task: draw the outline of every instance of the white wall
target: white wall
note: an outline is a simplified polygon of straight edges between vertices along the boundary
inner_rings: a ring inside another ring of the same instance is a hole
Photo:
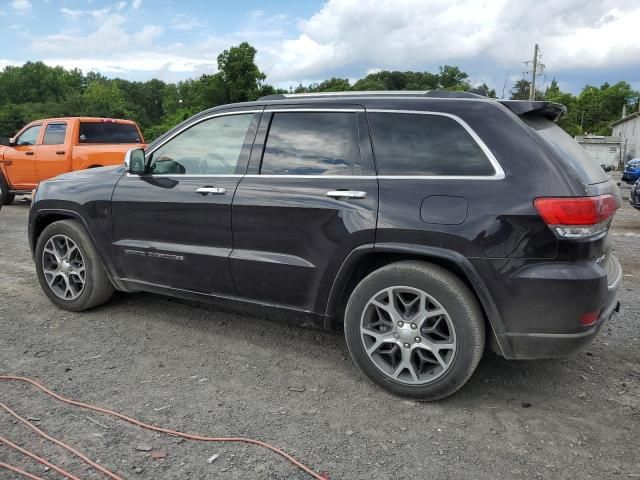
[[[598,165],[606,165],[617,169],[621,156],[621,147],[617,144],[610,144],[588,143],[581,143],[582,147],[592,156]]]
[[[629,155],[633,158],[640,158],[640,117],[637,116],[629,120],[614,126],[612,135],[622,137],[626,140],[626,155]],[[624,161],[628,160],[625,155]]]

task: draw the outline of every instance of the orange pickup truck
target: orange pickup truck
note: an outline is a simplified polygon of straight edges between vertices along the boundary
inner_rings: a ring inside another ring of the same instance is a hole
[[[11,138],[7,147],[0,146],[0,203],[4,205],[12,202],[16,194],[30,193],[42,181],[72,171],[122,163],[126,152],[131,148],[144,147],[144,139],[136,123],[132,121],[83,117],[69,117],[34,121],[24,127],[15,137]]]

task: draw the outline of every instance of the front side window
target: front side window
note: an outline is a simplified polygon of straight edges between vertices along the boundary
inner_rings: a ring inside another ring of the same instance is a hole
[[[40,125],[36,125],[31,127],[30,127],[21,134],[17,140],[16,144],[19,146],[26,146],[35,145],[40,134],[42,126]]]
[[[335,112],[276,112],[273,116],[266,143],[261,168],[261,174],[269,175],[352,175],[359,156],[357,121],[355,113]]]
[[[481,148],[461,124],[451,118],[440,115],[392,113],[370,113],[368,117],[371,126],[376,164],[379,175],[408,176],[490,176],[495,174],[495,169]]]
[[[130,144],[142,143],[142,139],[138,130],[134,124],[126,123],[117,123],[114,121],[104,121],[100,122],[81,122],[80,126],[79,139],[80,143],[91,143]]]
[[[64,144],[66,135],[67,125],[66,123],[51,123],[46,126],[43,142],[43,145],[55,145]]]
[[[197,124],[184,131],[156,150],[153,154],[151,166],[151,172],[155,174],[181,174],[222,175],[235,174],[241,152],[253,114],[249,113],[216,117]]]

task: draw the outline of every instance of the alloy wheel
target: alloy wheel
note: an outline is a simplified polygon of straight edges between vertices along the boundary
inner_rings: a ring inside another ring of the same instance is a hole
[[[374,295],[367,303],[363,311],[360,327],[360,336],[367,354],[377,368],[387,376],[394,380],[405,384],[422,385],[432,382],[445,373],[451,366],[455,357],[457,344],[455,328],[448,313],[437,300],[422,290],[406,286],[394,286],[382,290]]]
[[[80,296],[85,287],[86,277],[85,263],[81,252],[76,243],[71,239],[64,235],[54,235],[46,243],[42,255],[42,264],[44,276],[49,287],[56,296],[64,300],[74,300]]]

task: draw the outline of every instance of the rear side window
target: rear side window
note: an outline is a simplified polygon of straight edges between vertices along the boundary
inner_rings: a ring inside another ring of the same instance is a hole
[[[55,123],[53,124],[48,124],[46,128],[44,137],[43,141],[43,145],[53,145],[64,144],[66,133],[67,127],[67,123]]]
[[[370,113],[368,117],[372,131],[374,150],[378,175],[431,176],[490,176],[495,174],[495,169],[481,148],[461,124],[451,118],[442,115],[391,113]]]
[[[557,124],[550,120],[539,116],[522,116],[523,120],[531,127],[535,130],[544,143],[555,153],[577,171],[578,175],[588,184],[593,184],[607,181],[609,177],[603,169],[593,157]]]
[[[82,122],[80,125],[80,134],[79,139],[80,143],[110,143],[114,144],[131,143],[141,143],[141,137],[135,125],[131,124],[126,124],[111,122]]]
[[[358,133],[355,113],[337,112],[284,112],[274,113],[265,147],[260,174],[283,175],[353,175],[355,165],[359,159]]]

